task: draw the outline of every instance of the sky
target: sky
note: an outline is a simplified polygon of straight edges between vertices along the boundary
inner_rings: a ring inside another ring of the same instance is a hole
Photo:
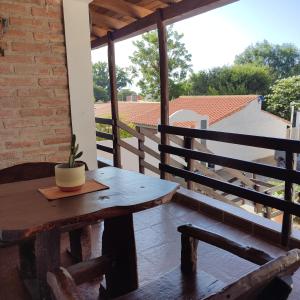
[[[236,55],[242,52],[249,45],[266,39],[273,44],[292,43],[300,48],[300,0],[242,0],[225,6],[176,23],[174,25],[174,29],[184,34],[183,40],[188,50],[192,55],[193,71],[206,70],[214,67],[232,64]],[[137,37],[116,43],[116,65],[127,68],[130,64],[129,56],[133,54],[134,48],[132,41],[140,37]],[[107,60],[107,48],[105,47],[92,51],[92,59],[93,63]]]

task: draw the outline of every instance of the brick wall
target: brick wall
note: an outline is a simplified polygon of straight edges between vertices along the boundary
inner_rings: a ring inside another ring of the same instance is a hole
[[[0,56],[0,169],[12,165],[28,161],[64,161],[67,157],[71,131],[70,126],[70,113],[64,35],[63,30],[62,0],[0,0],[0,17],[9,18],[9,26],[7,32],[0,36],[0,45],[4,50],[4,56]]]

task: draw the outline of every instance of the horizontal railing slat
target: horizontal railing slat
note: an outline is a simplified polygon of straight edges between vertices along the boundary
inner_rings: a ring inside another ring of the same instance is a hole
[[[97,131],[96,130],[96,135],[97,137],[109,140],[113,140],[113,135],[108,133]]]
[[[113,148],[112,148],[105,146],[101,145],[97,143],[96,145],[98,150],[99,150],[113,154],[114,152]]]
[[[159,166],[160,170],[162,170],[173,175],[178,176],[183,178],[212,188],[218,190],[246,199],[250,200],[256,203],[275,208],[284,212],[300,217],[300,205],[292,202],[287,202],[283,200],[273,197],[269,195],[248,189],[237,186],[230,183],[225,182],[214,179],[185,170],[179,169],[168,165],[160,164]]]
[[[136,148],[128,143],[121,139],[119,141],[119,145],[127,150],[132,153],[144,159],[144,152],[141,151]]]
[[[289,170],[273,166],[236,159],[226,157],[207,153],[197,151],[193,150],[180,148],[166,145],[159,145],[159,150],[166,153],[177,155],[183,157],[188,157],[193,159],[215,164],[218,165],[236,169],[277,179],[285,181],[285,180],[289,180],[295,183],[300,183],[300,172],[293,170]]]
[[[222,142],[242,145],[247,146],[277,150],[288,151],[295,153],[300,153],[300,141],[278,138],[267,137],[233,133],[222,132],[209,130],[194,129],[186,128],[164,125],[159,125],[158,128],[159,132],[164,132],[164,133],[196,138],[208,140],[212,140]]]
[[[101,124],[111,125],[113,124],[113,120],[112,119],[104,118],[96,117],[95,120],[96,123]]]

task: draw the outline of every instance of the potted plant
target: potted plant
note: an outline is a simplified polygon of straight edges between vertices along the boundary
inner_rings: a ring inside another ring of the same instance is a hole
[[[72,136],[70,153],[68,163],[59,164],[55,166],[55,173],[56,185],[63,191],[75,191],[81,188],[85,183],[85,164],[82,162],[75,161],[83,155],[83,151],[78,152],[79,148],[79,144],[76,145],[76,137],[74,133]]]

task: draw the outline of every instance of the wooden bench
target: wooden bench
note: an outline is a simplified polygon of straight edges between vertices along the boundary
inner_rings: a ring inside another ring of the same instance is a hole
[[[292,274],[300,267],[300,250],[296,248],[277,258],[272,257],[263,251],[250,247],[243,246],[226,238],[216,234],[191,225],[184,225],[177,228],[181,235],[181,266],[176,268],[155,281],[117,299],[122,300],[139,300],[194,299],[224,300],[243,299],[263,299],[282,300],[287,298],[292,289]],[[197,247],[199,239],[200,240],[232,253],[242,258],[260,266],[260,267],[227,286],[209,274],[202,271],[197,270]],[[79,300],[83,299],[75,285],[82,283],[84,279],[90,280],[105,273],[113,261],[102,257],[97,260],[93,260],[89,262],[90,266],[85,263],[79,265],[75,265],[68,269],[62,268],[53,273],[48,273],[48,283],[57,300]],[[105,292],[100,294],[100,299],[107,299]]]

